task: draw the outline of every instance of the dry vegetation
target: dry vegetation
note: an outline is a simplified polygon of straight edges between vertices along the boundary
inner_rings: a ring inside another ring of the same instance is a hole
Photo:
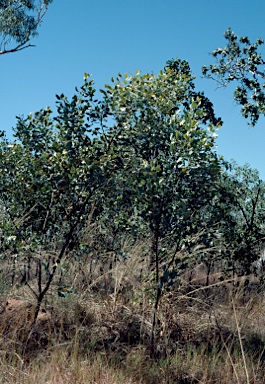
[[[58,275],[46,297],[36,322],[32,325],[36,301],[34,295],[34,277],[29,286],[17,284],[10,289],[5,283],[9,272],[8,266],[2,276],[0,325],[1,329],[0,350],[0,369],[1,383],[11,384],[18,383],[72,384],[175,383],[183,384],[208,383],[264,383],[265,335],[265,309],[263,284],[252,276],[251,282],[246,285],[246,279],[228,279],[222,282],[218,273],[211,275],[210,286],[206,286],[205,271],[201,267],[184,276],[181,283],[164,292],[159,307],[155,338],[155,354],[150,357],[150,337],[154,299],[153,273],[147,256],[146,244],[133,244],[129,242],[124,245],[127,257],[109,265],[112,255],[98,255],[96,262],[90,254],[81,264],[68,258],[63,261],[64,272]],[[59,291],[58,286],[64,287]]]

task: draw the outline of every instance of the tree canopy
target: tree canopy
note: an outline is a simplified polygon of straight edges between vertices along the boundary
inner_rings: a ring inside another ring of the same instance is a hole
[[[217,243],[221,253],[210,258],[230,255],[233,265],[237,263],[237,253],[243,255],[242,246],[249,264],[256,258],[255,247],[263,236],[262,216],[263,208],[261,201],[263,197],[258,178],[244,170],[244,179],[240,170],[227,173],[221,159],[217,155],[215,145],[216,131],[222,124],[221,119],[215,116],[213,106],[207,97],[196,90],[188,63],[177,59],[167,61],[166,67],[157,74],[120,74],[101,90],[102,97],[98,99],[93,80],[86,73],[82,86],[70,100],[63,94],[57,96],[57,109],[56,114],[48,107],[25,118],[20,116],[15,131],[16,141],[10,142],[3,137],[1,142],[0,185],[1,201],[5,214],[2,231],[5,239],[14,238],[18,249],[22,252],[29,247],[45,245],[47,250],[52,242],[65,241],[65,251],[72,249],[82,253],[80,245],[83,241],[85,223],[89,220],[101,225],[99,232],[108,241],[111,252],[118,252],[125,233],[133,238],[151,238],[152,262],[156,267],[157,283],[166,284],[171,273],[176,273],[177,252],[184,247],[191,249],[195,246],[193,238],[200,234],[197,240],[205,248]],[[257,187],[252,191],[249,177]],[[1,247],[9,247],[9,242],[3,241]],[[164,273],[160,270],[163,261]]]
[[[214,79],[220,87],[224,87],[234,81],[237,85],[234,94],[234,99],[241,107],[241,112],[244,117],[249,120],[251,125],[255,125],[261,115],[265,114],[265,94],[264,90],[265,86],[265,75],[264,68],[265,62],[261,54],[258,50],[260,46],[265,42],[259,38],[253,44],[247,36],[238,37],[229,27],[224,36],[227,41],[227,45],[223,48],[217,48],[212,52],[212,56],[216,59],[216,63],[209,66],[204,66],[202,72],[206,77]]]
[[[150,299],[153,303],[150,342],[152,352],[156,335],[157,312],[162,295],[173,287],[181,288],[183,273],[199,264],[206,268],[208,286],[210,273],[219,268],[224,276],[241,276],[252,271],[253,264],[258,258],[265,239],[264,212],[265,186],[256,172],[247,166],[241,167],[224,161],[216,152],[217,131],[222,125],[221,119],[215,116],[213,105],[204,93],[196,90],[193,77],[188,62],[172,58],[158,74],[151,73],[119,74],[98,91],[90,75],[85,73],[83,85],[69,98],[63,94],[56,95],[56,111],[48,107],[27,116],[18,116],[13,140],[8,140],[2,131],[0,141],[0,257],[7,262],[11,272],[7,278],[11,286],[26,284],[36,298],[35,321],[48,291],[55,285],[60,298],[73,291],[64,284],[64,272],[74,264],[81,271],[89,267],[89,282],[85,279],[81,284],[100,285],[103,276],[111,279],[113,267],[130,257],[126,253],[124,243],[136,244],[141,241],[145,248],[141,256],[149,267]],[[111,289],[106,279],[105,288]]]
[[[30,40],[37,35],[37,30],[42,21],[42,20],[45,15],[52,0],[25,0],[21,1],[15,0],[0,0],[0,35],[1,39],[0,48],[0,54],[4,54],[14,52],[16,52],[31,46]]]

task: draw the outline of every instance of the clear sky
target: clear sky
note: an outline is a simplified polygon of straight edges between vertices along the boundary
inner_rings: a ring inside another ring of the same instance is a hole
[[[196,78],[196,89],[205,92],[215,106],[216,114],[224,119],[224,125],[219,131],[218,152],[228,160],[234,159],[241,165],[248,163],[259,170],[261,176],[265,181],[265,119],[261,118],[260,123],[254,128],[249,128],[246,121],[241,117],[239,108],[233,101],[232,90],[217,90],[214,82],[201,78],[201,66],[213,63],[210,53],[214,48],[225,46],[224,32],[229,26],[238,36],[247,35],[253,42],[258,37],[265,38],[265,0],[224,0],[220,1],[206,0],[54,0],[39,30],[39,37],[32,41],[36,47],[0,57],[1,82],[0,89],[1,100],[0,107],[0,128],[6,131],[10,139],[16,122],[16,115],[27,115],[48,105],[53,109],[55,105],[55,94],[63,93],[71,97],[76,86],[81,86],[84,72],[91,73],[98,89],[109,82],[110,78],[118,73],[135,72],[138,68],[143,72],[157,72],[164,67],[167,60],[176,57],[187,60]],[[262,50],[265,58],[265,46]]]

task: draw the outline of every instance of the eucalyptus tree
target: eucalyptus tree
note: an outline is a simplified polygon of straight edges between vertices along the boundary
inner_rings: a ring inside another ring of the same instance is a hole
[[[120,74],[101,90],[102,100],[97,99],[95,85],[87,74],[84,78],[84,84],[69,101],[64,95],[57,95],[57,113],[53,113],[48,107],[25,118],[20,116],[15,131],[15,140],[12,144],[3,139],[1,146],[1,168],[0,193],[9,216],[9,223],[5,233],[15,237],[16,247],[31,249],[39,245],[49,251],[49,244],[62,239],[62,249],[46,261],[42,253],[37,259],[39,266],[38,309],[66,252],[74,247],[77,251],[82,238],[83,229],[88,218],[96,220],[109,231],[110,237],[123,236],[128,232],[135,237],[151,237],[151,268],[154,268],[156,289],[153,325],[155,325],[156,310],[164,287],[173,284],[186,265],[186,260],[180,260],[177,256],[179,250],[192,244],[192,238],[199,233],[208,230],[211,219],[211,210],[220,178],[220,162],[215,150],[216,131],[222,124],[221,119],[215,117],[213,106],[203,92],[196,91],[188,62],[177,59],[168,62],[164,69],[157,74]]]
[[[85,221],[92,211],[106,226],[110,225],[116,232],[128,229],[138,236],[149,232],[152,237],[152,264],[155,270],[157,292],[155,310],[164,285],[171,284],[185,263],[176,259],[177,252],[193,234],[202,227],[201,212],[211,200],[215,192],[215,182],[219,176],[219,163],[215,150],[216,128],[221,125],[221,120],[215,118],[212,105],[203,93],[196,92],[188,63],[177,59],[167,63],[166,67],[157,75],[152,74],[120,75],[102,90],[103,100],[96,99],[93,81],[86,74],[84,84],[70,101],[63,95],[58,96],[57,115],[47,108],[25,118],[19,117],[15,133],[18,141],[12,143],[2,142],[1,153],[1,194],[10,215],[12,231],[8,229],[9,233],[15,234],[20,248],[34,239],[36,244],[47,244],[47,240],[64,238],[62,249],[52,262],[39,259],[39,277],[38,308],[54,277],[57,268],[70,243],[77,244],[81,237]],[[47,280],[42,285],[41,276],[42,267],[46,272]]]
[[[228,269],[239,274],[249,274],[252,270],[253,263],[258,259],[262,248],[264,248],[265,230],[264,220],[265,218],[265,183],[260,178],[257,170],[251,169],[249,165],[239,166],[235,162],[226,164],[226,169],[222,176],[221,188],[219,196],[218,208],[221,213],[220,228],[224,237],[223,248],[223,256],[228,264]]]
[[[0,55],[19,51],[28,47],[32,47],[30,40],[37,35],[37,30],[41,23],[43,18],[45,15],[52,0],[0,0],[0,36],[1,40],[0,47]]]
[[[139,71],[134,76],[130,75],[120,76],[110,85],[106,85],[104,102],[108,107],[115,122],[105,133],[105,143],[111,143],[115,155],[112,159],[113,165],[118,171],[115,175],[114,189],[115,193],[110,207],[114,216],[121,224],[125,221],[119,216],[124,214],[122,207],[127,207],[127,218],[126,225],[137,216],[142,218],[142,222],[147,224],[156,242],[158,237],[167,237],[170,231],[180,231],[189,221],[201,205],[205,204],[219,172],[219,164],[215,149],[216,128],[221,125],[221,120],[215,118],[212,105],[203,93],[195,92],[193,81],[188,64],[177,59],[168,63],[164,70],[157,75],[151,74],[141,75]],[[184,237],[179,236],[179,241]]]
[[[3,138],[0,149],[0,188],[1,198],[9,219],[3,229],[4,235],[4,248],[10,236],[14,239],[14,248],[19,251],[21,257],[26,257],[30,260],[36,260],[38,267],[38,284],[36,318],[42,301],[52,282],[62,259],[68,251],[76,245],[81,237],[89,216],[93,215],[94,207],[102,197],[102,194],[107,183],[107,174],[102,168],[99,161],[104,154],[99,143],[91,135],[94,124],[101,125],[101,104],[95,97],[95,89],[92,80],[85,74],[84,84],[70,100],[62,94],[57,96],[57,115],[48,107],[27,117],[19,117],[14,135],[17,141],[9,142]],[[54,252],[52,244],[60,242],[60,248]],[[30,279],[23,273],[23,281],[30,285]]]
[[[259,49],[264,42],[262,39],[258,38],[254,44],[246,36],[238,37],[230,28],[225,32],[224,36],[227,41],[227,45],[223,48],[217,48],[212,52],[212,56],[216,59],[216,63],[202,68],[202,72],[206,77],[214,79],[220,87],[224,87],[232,82],[237,85],[234,94],[234,99],[241,107],[241,112],[244,118],[249,119],[251,125],[255,125],[261,115],[264,115],[265,109],[265,75],[264,66],[265,62]]]
[[[152,238],[152,248],[151,268],[154,267],[155,273],[156,290],[153,325],[154,327],[157,307],[164,287],[172,284],[186,265],[186,260],[177,259],[178,251],[189,242],[191,237],[199,232],[204,225],[201,213],[211,202],[216,190],[215,185],[220,176],[219,160],[215,151],[216,130],[221,124],[221,120],[215,117],[212,104],[201,92],[196,92],[190,69],[187,62],[176,59],[168,62],[165,68],[157,74],[142,74],[138,70],[135,75],[125,74],[112,79],[112,84],[105,86],[103,102],[111,112],[114,123],[104,133],[106,144],[112,147],[111,167],[116,170],[113,176],[113,188],[107,199],[104,207],[114,226],[149,234]]]

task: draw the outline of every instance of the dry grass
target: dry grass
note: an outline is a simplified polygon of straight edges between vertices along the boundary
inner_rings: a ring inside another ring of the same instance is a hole
[[[16,384],[24,383],[77,384],[110,384],[137,383],[150,384],[154,383],[169,384],[173,383],[186,384],[242,383],[260,384],[265,382],[264,362],[265,358],[265,306],[263,288],[255,279],[246,287],[244,280],[220,282],[218,274],[212,277],[211,286],[206,286],[202,269],[193,281],[187,281],[164,293],[160,302],[155,338],[155,355],[150,358],[150,343],[151,323],[154,299],[154,288],[148,258],[142,256],[146,254],[146,244],[132,244],[124,242],[123,253],[126,257],[113,263],[111,270],[106,264],[106,255],[97,258],[97,263],[92,263],[89,258],[82,264],[65,262],[65,273],[60,278],[60,286],[67,287],[64,297],[58,297],[58,279],[47,296],[36,324],[32,327],[32,318],[34,311],[34,296],[28,287],[18,287],[3,296],[0,318],[0,371],[1,383]],[[33,288],[35,281],[29,282]]]
[[[58,352],[58,351],[51,354],[49,358],[44,359],[44,357],[34,361],[31,365],[26,367],[22,370],[19,366],[19,361],[17,367],[15,361],[9,362],[2,361],[0,369],[2,379],[2,383],[34,384],[38,383],[53,384],[101,384],[136,383],[133,379],[125,375],[122,371],[110,366],[104,358],[92,356],[83,360],[77,359],[73,356],[69,357],[68,353],[64,351]]]

